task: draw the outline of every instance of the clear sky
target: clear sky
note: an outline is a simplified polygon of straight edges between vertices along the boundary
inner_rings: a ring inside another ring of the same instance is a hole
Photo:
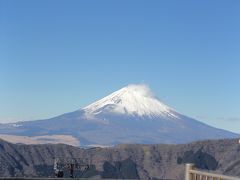
[[[79,109],[129,84],[136,83],[146,83],[163,102],[180,112],[214,126],[240,133],[240,10],[240,0],[229,0],[173,1],[144,1],[138,0],[98,1],[88,0],[84,1],[38,0],[33,1],[17,0],[0,0],[0,122],[9,122],[21,120],[44,119]]]

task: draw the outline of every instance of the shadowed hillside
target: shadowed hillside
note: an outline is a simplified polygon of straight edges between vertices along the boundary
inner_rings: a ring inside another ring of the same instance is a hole
[[[99,148],[83,149],[62,144],[54,145],[47,144],[43,145],[34,145],[12,144],[4,141],[0,141],[0,160],[1,164],[0,171],[0,176],[4,176],[53,177],[53,161],[54,157],[71,158],[80,158],[91,165],[86,172],[75,174],[79,177],[125,178],[137,178],[144,179],[159,178],[182,179],[184,174],[184,164],[190,162],[196,164],[197,168],[213,171],[230,175],[240,176],[240,146],[237,139],[233,139],[231,140],[202,141],[189,144],[175,145],[165,145],[161,144],[157,145],[120,145],[110,148]]]

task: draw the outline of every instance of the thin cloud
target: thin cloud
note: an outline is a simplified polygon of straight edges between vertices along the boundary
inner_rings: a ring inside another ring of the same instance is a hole
[[[10,123],[19,121],[19,119],[12,117],[0,117],[0,123]]]
[[[217,117],[219,118],[215,118],[217,119],[225,121],[237,122],[240,121],[240,117]]]
[[[25,120],[14,117],[0,117],[0,124],[11,123],[13,123],[20,122],[33,120],[35,118],[26,118]]]

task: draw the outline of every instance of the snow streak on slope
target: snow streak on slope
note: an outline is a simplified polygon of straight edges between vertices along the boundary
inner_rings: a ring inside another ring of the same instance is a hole
[[[145,144],[162,143],[183,143],[198,140],[208,139],[231,138],[239,137],[239,135],[223,130],[212,127],[193,119],[179,113],[162,103],[157,99],[146,85],[129,85],[90,105],[82,109],[61,115],[50,119],[9,124],[0,125],[0,138],[1,134],[10,135],[5,138],[9,139],[13,139],[17,142],[36,140],[44,140],[59,142],[58,139],[62,139],[64,143],[68,143],[65,137],[58,135],[70,136],[74,138],[83,145],[86,146],[97,144],[109,146],[124,143],[141,143]],[[31,139],[25,137],[27,136]]]
[[[155,117],[160,116],[164,117],[168,116],[172,117],[177,118],[177,116],[171,108],[162,103],[155,97],[151,91],[148,86],[142,84],[138,85],[130,85],[121,89],[90,105],[82,109],[88,114],[95,115],[99,114],[103,112],[115,113],[129,115],[142,116]]]

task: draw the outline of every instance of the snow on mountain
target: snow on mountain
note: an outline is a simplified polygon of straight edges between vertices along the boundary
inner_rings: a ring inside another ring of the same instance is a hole
[[[224,130],[215,128],[194,119],[181,114],[159,101],[146,85],[141,84],[139,85],[129,85],[89,105],[82,109],[45,120],[32,121],[15,123],[16,124],[4,124],[0,125],[0,135],[2,134],[15,135],[13,136],[4,136],[7,138],[14,137],[15,141],[23,142],[19,140],[26,140],[25,136],[35,140],[40,137],[58,137],[58,142],[62,137],[69,136],[77,139],[83,146],[96,145],[102,145],[109,146],[124,143],[142,143],[146,144],[161,143],[184,143],[199,140],[208,139],[231,138],[235,138],[240,135]],[[49,138],[45,140],[41,138],[41,142],[49,142]],[[63,139],[61,142],[70,143]]]
[[[108,112],[136,116],[142,116],[155,117],[159,116],[164,117],[168,116],[178,118],[174,113],[174,110],[159,101],[154,95],[149,88],[149,87],[144,84],[137,85],[133,84],[132,84],[117,91],[111,94],[96,102],[91,104],[83,109],[86,113],[87,114],[92,115],[96,115],[102,113],[103,111]]]

